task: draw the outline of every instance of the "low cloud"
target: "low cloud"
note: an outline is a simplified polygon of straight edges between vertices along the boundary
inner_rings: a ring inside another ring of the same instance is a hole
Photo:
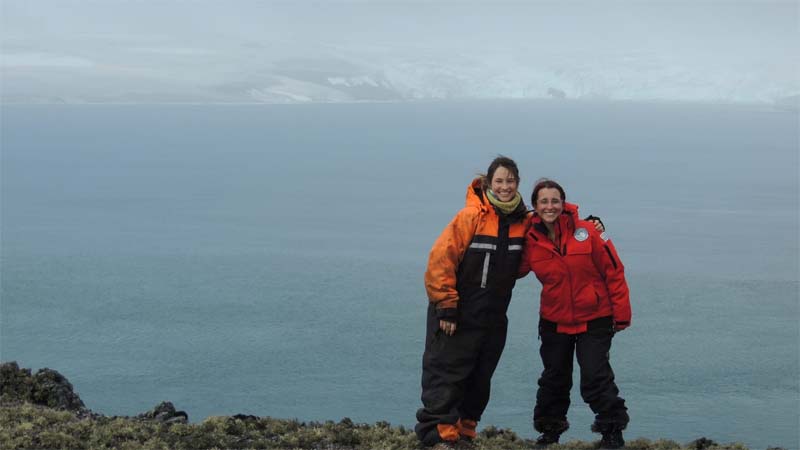
[[[85,58],[67,55],[59,55],[43,53],[32,53],[16,53],[4,54],[0,60],[0,64],[5,68],[23,68],[36,67],[45,68],[49,67],[66,68],[91,68],[96,66],[96,63]]]

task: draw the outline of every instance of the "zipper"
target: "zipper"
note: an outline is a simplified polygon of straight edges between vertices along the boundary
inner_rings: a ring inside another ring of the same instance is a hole
[[[573,324],[576,322],[575,313],[575,301],[573,289],[572,273],[564,258],[566,255],[567,248],[566,243],[562,243],[560,242],[555,245],[555,252],[558,257],[560,262],[566,271],[569,283],[572,322]],[[563,233],[559,233],[559,237],[563,240],[564,236]]]
[[[572,275],[567,264],[562,257],[559,259],[564,267],[567,273],[569,281],[570,291],[570,302],[572,307],[571,309],[572,321],[573,325],[576,322],[575,317],[575,302],[573,288]]]
[[[495,264],[501,264],[497,267],[501,267],[506,263],[508,255],[509,239],[509,231],[510,225],[505,217],[498,217],[498,225],[497,242],[494,248],[496,257]],[[484,258],[482,279],[481,280],[481,288],[486,288],[487,284],[491,253],[487,252]]]
[[[572,275],[571,270],[570,272],[569,267],[565,261],[559,250],[560,250],[558,246],[553,247],[549,247],[549,251],[555,255],[564,268],[567,275],[569,281],[570,293],[570,302],[572,307],[571,310],[572,322],[575,323],[575,303],[573,290]],[[548,248],[547,245],[543,247]]]

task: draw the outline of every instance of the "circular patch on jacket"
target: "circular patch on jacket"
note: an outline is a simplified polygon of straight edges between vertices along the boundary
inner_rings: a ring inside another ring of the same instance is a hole
[[[576,230],[574,234],[574,237],[577,241],[582,242],[588,239],[589,235],[587,229],[581,227]]]

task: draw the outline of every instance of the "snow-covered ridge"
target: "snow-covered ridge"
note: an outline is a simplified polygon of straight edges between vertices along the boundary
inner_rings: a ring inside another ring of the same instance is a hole
[[[484,57],[431,53],[409,56],[407,52],[398,53],[374,51],[370,54],[349,49],[328,49],[326,53],[300,59],[285,60],[264,58],[262,63],[252,55],[240,55],[249,60],[245,64],[234,55],[222,62],[234,67],[240,64],[251,69],[243,72],[201,70],[206,52],[191,52],[197,57],[162,73],[159,59],[126,69],[68,55],[54,55],[49,59],[34,55],[2,55],[3,98],[3,102],[50,102],[54,99],[69,102],[149,102],[159,98],[175,102],[227,102],[280,103],[394,101],[457,99],[590,99],[778,104],[783,108],[796,109],[800,86],[797,74],[800,59],[793,57],[779,63],[735,61],[724,64],[696,63],[658,58],[644,54],[594,55],[567,54],[545,55],[513,55],[491,52]]]

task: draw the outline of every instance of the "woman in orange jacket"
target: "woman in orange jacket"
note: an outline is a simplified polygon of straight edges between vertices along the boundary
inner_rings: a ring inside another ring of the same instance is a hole
[[[525,233],[528,226],[528,211],[518,192],[519,172],[516,163],[509,158],[501,156],[492,161],[485,176],[477,178],[467,187],[466,205],[447,226],[432,247],[425,277],[425,285],[429,301],[425,349],[422,368],[422,408],[417,411],[416,433],[422,444],[442,448],[452,448],[458,440],[469,444],[476,435],[476,426],[489,400],[491,378],[504,348],[507,329],[506,313],[521,261]]]
[[[418,410],[415,430],[422,444],[451,449],[459,439],[469,442],[477,435],[475,429],[488,402],[491,379],[505,344],[507,325],[506,313],[521,259],[528,212],[518,192],[519,174],[516,162],[501,156],[492,161],[485,177],[476,178],[467,188],[466,205],[448,225],[433,245],[425,275],[425,285],[429,300],[425,349],[423,357],[422,392],[423,408]]]
[[[543,434],[536,441],[540,447],[559,442],[560,435],[570,427],[566,417],[570,402],[569,395],[572,384],[573,355],[577,355],[581,377],[580,389],[582,397],[596,415],[592,430],[602,433],[601,448],[614,449],[624,446],[622,433],[629,420],[624,400],[620,397],[609,360],[609,351],[614,333],[629,327],[631,319],[629,292],[622,264],[613,245],[606,235],[595,230],[593,223],[579,219],[577,206],[567,203],[564,189],[555,181],[544,179],[536,183],[531,199],[535,213],[526,236],[525,250],[519,274],[523,277],[532,270],[542,284],[539,331],[541,341],[540,352],[544,367],[540,378],[534,415],[534,428]]]

